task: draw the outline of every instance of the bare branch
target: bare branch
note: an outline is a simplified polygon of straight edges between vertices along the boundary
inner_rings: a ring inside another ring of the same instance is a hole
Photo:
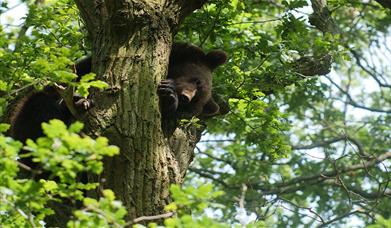
[[[350,95],[349,93],[348,93],[344,90],[332,80],[331,79],[330,77],[325,76],[338,90],[348,98],[349,102],[350,105],[354,107],[366,110],[373,112],[385,113],[390,114],[391,112],[391,110],[384,110],[376,108],[368,107],[362,105],[357,103]]]
[[[322,182],[337,175],[341,175],[350,172],[358,170],[365,169],[372,167],[377,164],[383,161],[391,158],[391,151],[380,155],[379,156],[365,162],[355,165],[344,167],[336,167],[335,170],[321,173],[314,175],[294,178],[287,182],[282,182],[274,184],[271,186],[263,186],[255,184],[253,187],[257,189],[262,190],[265,195],[276,194],[280,194],[284,193],[298,191],[296,190],[303,188],[299,185],[304,182],[306,185],[311,184]]]
[[[330,224],[340,220],[354,214],[359,214],[359,213],[363,214],[367,214],[368,216],[368,213],[364,211],[356,210],[355,211],[351,211],[342,215],[336,217],[326,222],[325,222],[319,226],[317,227],[321,228],[319,227],[325,227]]]
[[[227,188],[230,188],[230,186],[226,183],[220,179],[216,178],[212,175],[203,171],[203,170],[192,168],[190,166],[189,170],[197,174],[202,177],[213,180],[214,181],[222,185]]]
[[[314,149],[314,148],[327,146],[334,143],[341,141],[346,139],[346,137],[341,137],[343,136],[327,140],[316,142],[310,145],[296,145],[292,146],[292,149],[295,150],[305,150]]]
[[[219,161],[225,163],[229,165],[233,168],[236,169],[237,167],[235,163],[231,161],[225,159],[219,158],[208,153],[203,152],[197,147],[196,146],[197,151],[201,154],[205,155],[213,159],[214,160]]]
[[[175,213],[173,212],[167,212],[169,213],[159,214],[161,215],[147,216],[142,216],[135,219],[133,221],[134,224],[139,223],[143,221],[149,221],[162,219],[169,218],[175,215]]]
[[[315,220],[319,222],[324,223],[324,219],[315,211],[310,207],[303,207],[296,204],[286,199],[279,197],[279,199],[295,207],[300,209],[304,209],[308,211],[317,217],[314,217],[308,216]]]
[[[1,12],[3,14],[8,12],[18,7],[23,4],[25,3],[23,2],[18,3],[16,4],[11,7],[7,8]]]
[[[25,170],[29,171],[33,171],[30,167],[21,162],[17,161],[17,165]]]
[[[348,135],[341,135],[341,136],[334,138],[322,141],[314,142],[313,144],[309,145],[296,145],[292,146],[292,149],[295,150],[308,150],[320,147],[324,147],[341,141],[348,141],[354,144],[357,148],[359,154],[363,157],[371,157],[365,151],[364,146],[356,139],[355,138]]]
[[[303,217],[307,217],[315,221],[320,222],[322,222],[316,217],[314,217],[307,214],[296,211],[288,207],[287,207],[283,204],[282,204],[278,206],[293,213],[296,213],[302,216]],[[307,208],[302,208],[298,206],[296,207],[296,205],[291,205],[295,207],[295,208],[305,209]],[[289,203],[288,201],[287,203]]]
[[[364,66],[361,60],[363,59],[363,58],[359,53],[354,50],[350,49],[351,54],[352,54],[356,61],[359,67],[363,70],[377,82],[380,87],[391,88],[391,85],[386,83],[381,82],[381,80],[377,77],[380,76],[378,72],[377,72],[373,69],[371,69],[371,70]]]
[[[360,188],[346,185],[345,187],[350,191],[357,195],[358,195],[366,199],[373,200],[377,199],[380,197],[385,196],[390,197],[391,195],[391,189],[385,189],[384,191],[368,192]]]
[[[353,137],[349,136],[346,136],[346,137],[349,141],[349,142],[353,143],[356,147],[358,151],[358,154],[361,154],[359,155],[365,158],[368,158],[372,156],[367,153],[366,152],[363,145],[362,146],[361,142]]]

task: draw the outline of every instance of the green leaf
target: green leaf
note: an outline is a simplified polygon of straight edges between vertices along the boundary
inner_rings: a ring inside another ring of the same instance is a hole
[[[49,192],[54,190],[58,189],[58,186],[56,182],[54,181],[48,181],[41,179],[40,182],[43,183],[43,188],[47,191]]]
[[[78,133],[83,129],[84,125],[83,123],[79,122],[75,122],[71,124],[69,128],[69,131],[73,133]]]
[[[10,126],[9,124],[1,123],[0,124],[0,132],[7,132],[5,131],[9,130]]]
[[[65,132],[67,128],[65,124],[61,121],[56,119],[49,121],[49,124],[45,123],[42,123],[42,128],[44,132],[48,137],[53,138],[63,135],[63,132]]]

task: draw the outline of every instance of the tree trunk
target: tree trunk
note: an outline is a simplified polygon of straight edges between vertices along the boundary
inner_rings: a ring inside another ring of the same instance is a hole
[[[173,33],[177,28],[182,18],[202,5],[204,1],[191,1],[169,0],[165,1],[135,0],[100,0],[96,1],[86,0],[76,0],[77,4],[93,42],[93,70],[97,75],[97,79],[107,82],[109,86],[109,90],[92,92],[91,96],[95,101],[96,105],[84,121],[89,135],[95,136],[99,135],[107,137],[111,143],[120,147],[121,155],[106,159],[104,172],[100,178],[103,188],[111,188],[125,205],[128,211],[128,221],[140,216],[161,214],[166,204],[170,202],[169,191],[170,184],[180,184],[192,159],[195,144],[199,139],[198,134],[177,129],[173,137],[169,140],[164,138],[161,128],[157,91],[157,85],[166,74]]]

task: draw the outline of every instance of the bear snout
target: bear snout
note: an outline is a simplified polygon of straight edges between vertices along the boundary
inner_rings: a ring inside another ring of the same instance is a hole
[[[179,96],[181,101],[187,103],[191,102],[195,95],[196,95],[197,89],[184,89],[183,91],[182,89],[180,96]]]

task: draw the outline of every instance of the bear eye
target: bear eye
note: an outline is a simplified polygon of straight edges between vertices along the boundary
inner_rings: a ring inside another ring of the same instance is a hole
[[[201,81],[197,78],[193,78],[189,81],[192,83],[197,84],[195,85],[200,85],[201,83]]]

